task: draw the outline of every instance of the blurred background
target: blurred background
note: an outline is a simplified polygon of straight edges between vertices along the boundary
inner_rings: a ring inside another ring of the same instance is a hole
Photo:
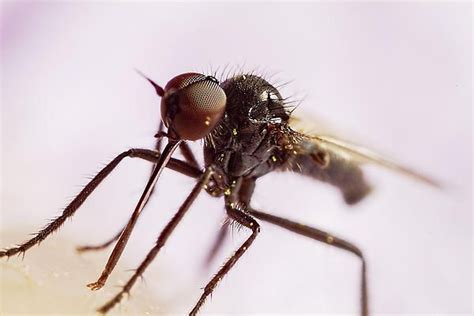
[[[335,188],[287,173],[270,174],[259,180],[253,201],[256,208],[321,228],[358,245],[367,257],[371,312],[378,314],[398,313],[433,314],[470,313],[472,306],[472,60],[471,4],[431,2],[371,3],[151,3],[1,2],[1,248],[24,240],[55,217],[105,163],[129,147],[152,148],[159,121],[159,101],[151,86],[133,70],[137,68],[162,85],[177,74],[191,71],[229,73],[252,70],[270,76],[275,84],[291,81],[281,92],[304,100],[294,114],[322,119],[355,140],[439,180],[445,187],[441,191],[375,167],[366,167],[369,180],[375,187],[373,194],[356,206],[347,207]],[[264,223],[255,243],[219,285],[201,311],[205,313],[358,313],[359,306],[360,261],[354,256]],[[146,273],[139,291],[114,311],[120,313],[143,293],[155,300],[148,312],[185,313],[193,307],[206,283],[248,235],[247,231],[234,232],[209,268],[204,267],[204,259],[225,217],[222,201],[202,194]],[[102,242],[115,234],[128,219],[144,187],[152,166],[145,161],[126,159],[59,232],[26,255],[23,264],[51,267],[49,254],[59,242],[68,260],[56,260],[58,272],[75,271],[74,248],[78,244]],[[158,188],[140,219],[114,275],[125,281],[153,245],[156,237],[192,188],[194,181],[169,170],[158,181]],[[79,257],[94,261],[92,272],[67,283],[64,294],[95,280],[110,251],[99,254],[84,254]],[[7,304],[5,287],[2,296],[4,312],[16,312],[15,307]],[[106,285],[106,291],[117,291],[115,278]],[[13,258],[3,266],[20,264],[19,259]],[[191,145],[200,154],[202,142]],[[102,303],[91,301],[90,311]],[[56,312],[78,312],[65,308]],[[39,307],[32,307],[31,313],[41,311]]]

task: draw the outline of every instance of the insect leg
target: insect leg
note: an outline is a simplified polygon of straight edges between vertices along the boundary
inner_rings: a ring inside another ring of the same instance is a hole
[[[281,227],[293,232],[330,245],[351,252],[360,258],[362,262],[361,277],[361,315],[366,316],[368,315],[368,296],[367,289],[366,266],[365,260],[362,251],[357,247],[351,243],[342,239],[336,237],[328,233],[312,227],[295,222],[276,216],[258,211],[249,208],[248,213],[259,219]]]
[[[167,166],[166,167],[176,171],[190,177],[198,178],[202,175],[202,171],[186,162],[177,159],[171,158]],[[79,246],[75,249],[79,252],[94,251],[105,249],[114,242],[119,239],[122,233],[125,229],[127,225],[123,225],[125,226],[114,236],[109,240],[101,244],[97,245],[89,245]],[[158,161],[160,154],[156,152],[151,150],[141,149],[134,149],[134,157],[138,157],[155,163]]]
[[[183,217],[200,192],[209,180],[213,171],[211,168],[207,168],[201,178],[195,186],[177,212],[165,227],[158,237],[156,244],[150,251],[133,275],[123,287],[121,291],[103,306],[98,309],[99,312],[106,313],[121,300],[124,294],[128,294],[131,288],[139,277],[143,274],[145,270],[154,259],[160,250],[165,244],[167,240]]]
[[[73,216],[75,212],[96,188],[114,169],[125,157],[138,158],[144,159],[149,161],[156,162],[161,154],[151,150],[143,149],[131,149],[121,153],[115,158],[98,173],[82,190],[64,210],[62,214],[37,233],[33,238],[16,247],[8,248],[4,250],[0,250],[0,257],[9,257],[19,253],[23,253],[35,245],[46,239],[48,235],[57,230],[69,217]],[[201,171],[185,164],[184,162],[172,158],[168,166],[172,169],[183,173],[190,176],[198,177]]]
[[[126,226],[125,226],[115,235],[109,240],[101,244],[97,245],[89,245],[79,246],[75,249],[79,252],[94,251],[96,251],[101,250],[106,248],[119,238]],[[156,143],[155,147],[158,153],[160,151],[162,138],[159,138]],[[151,157],[152,160],[145,158],[144,159],[148,160],[155,163],[158,161],[158,157],[154,156]],[[159,131],[162,131],[163,128],[163,124],[161,120],[160,123]]]
[[[161,152],[161,148],[163,137],[158,137],[155,144],[155,150],[158,150],[156,151]],[[159,128],[158,131],[157,135],[163,133],[164,129],[164,124],[162,120],[160,120]]]
[[[252,234],[240,247],[209,282],[204,288],[204,292],[201,296],[196,304],[190,313],[190,315],[196,315],[199,310],[204,303],[206,299],[213,291],[217,285],[235,264],[251,245],[260,231],[260,227],[256,220],[241,210],[229,205],[227,208],[227,215],[238,223],[252,230]]]
[[[133,229],[141,213],[144,208],[155,185],[162,171],[168,163],[171,158],[172,153],[177,149],[181,141],[181,140],[173,141],[175,140],[170,140],[166,146],[158,162],[155,167],[151,176],[136,206],[134,211],[113,250],[100,276],[97,281],[86,285],[92,290],[97,290],[102,288],[118,261],[127,243]]]
[[[187,142],[182,142],[179,147],[180,147],[180,150],[184,157],[186,162],[194,167],[199,168],[199,165],[194,155],[189,146]],[[155,145],[155,150],[159,152],[161,152],[161,147],[163,138],[162,134],[166,134],[164,131],[164,124],[162,120],[160,120],[160,122],[158,132],[156,135],[160,135],[157,139]]]
[[[211,262],[212,262],[224,243],[226,239],[229,235],[228,233],[229,229],[229,224],[226,222],[221,228],[218,233],[212,246],[206,258],[205,262],[205,266],[209,266]],[[239,196],[238,200],[245,205],[249,205],[251,197],[253,194],[255,187],[255,179],[251,178],[251,179],[244,179],[238,192]]]
[[[198,164],[189,146],[186,142],[181,142],[179,146],[180,150],[184,157],[186,162],[193,167],[200,169]],[[163,138],[168,136],[166,132],[164,132],[164,123],[161,119],[160,121],[159,128],[157,134],[154,136],[158,138],[157,139],[155,145],[155,150],[159,152],[161,152],[162,142]],[[150,197],[154,192],[154,188],[153,188],[150,194]],[[153,173],[153,169],[152,169],[150,174],[152,174]],[[146,78],[151,82],[150,79]],[[156,85],[155,83],[154,86]]]

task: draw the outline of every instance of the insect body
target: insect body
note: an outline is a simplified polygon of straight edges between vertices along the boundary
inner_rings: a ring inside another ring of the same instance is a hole
[[[120,154],[95,176],[68,206],[61,215],[28,241],[16,247],[0,251],[0,257],[7,257],[24,252],[44,239],[63,224],[68,217],[72,216],[94,189],[126,157],[139,158],[154,162],[154,169],[142,195],[129,221],[121,231],[109,241],[101,245],[80,247],[80,251],[102,249],[117,241],[106,265],[98,280],[88,285],[93,290],[98,290],[103,286],[121,256],[137,220],[146,204],[163,169],[170,168],[183,174],[197,179],[197,183],[177,212],[159,235],[156,244],[117,295],[99,309],[103,314],[115,306],[131,289],[136,280],[140,277],[162,248],[201,190],[205,190],[214,197],[223,197],[226,213],[230,219],[249,229],[252,233],[208,283],[190,314],[196,314],[217,285],[253,243],[260,230],[258,219],[353,253],[361,259],[361,315],[368,315],[368,303],[365,260],[361,251],[353,244],[321,230],[253,209],[250,202],[258,178],[270,172],[291,170],[331,184],[339,188],[346,202],[350,204],[358,202],[370,192],[370,187],[366,182],[359,164],[363,162],[371,162],[390,168],[436,186],[432,180],[391,162],[369,151],[325,135],[308,135],[293,128],[291,112],[278,90],[261,77],[251,74],[233,76],[219,84],[216,78],[196,73],[185,73],[174,78],[163,88],[147,78],[161,98],[161,113],[166,132],[160,128],[156,150],[140,149],[131,149]],[[186,142],[204,138],[204,168],[200,167]],[[217,239],[211,258],[226,235],[225,228]],[[184,156],[184,161],[172,158],[172,153],[179,148]],[[162,138],[168,138],[168,143],[161,153],[160,147]]]
[[[228,97],[226,109],[226,114],[220,123],[206,139],[204,151],[206,164],[212,165],[222,171],[223,177],[242,178],[248,181],[252,181],[274,170],[292,170],[330,183],[340,188],[346,201],[351,204],[361,200],[371,189],[364,180],[361,168],[350,159],[345,159],[344,156],[324,148],[324,144],[318,144],[310,136],[293,130],[290,124],[290,116],[285,107],[285,102],[277,90],[262,78],[252,75],[241,75],[223,82],[222,86]]]

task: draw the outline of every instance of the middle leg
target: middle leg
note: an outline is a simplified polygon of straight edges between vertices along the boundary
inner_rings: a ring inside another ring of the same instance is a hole
[[[212,174],[212,169],[208,167],[199,181],[195,186],[192,191],[181,206],[178,211],[162,231],[158,238],[155,246],[149,252],[144,260],[136,270],[132,277],[129,280],[123,287],[121,291],[108,302],[97,310],[101,313],[106,313],[118,303],[120,302],[124,294],[127,294],[136,281],[144,272],[147,267],[154,259],[160,250],[165,244],[167,240],[183,217],[200,192],[208,182]]]
[[[220,229],[211,248],[210,249],[204,263],[205,266],[209,266],[213,261],[219,251],[222,247],[229,234],[229,223],[226,221]],[[243,179],[240,187],[238,191],[238,200],[244,205],[250,205],[250,201],[254,191],[256,179],[254,178],[249,178],[247,179]]]
[[[97,281],[86,285],[92,290],[97,290],[103,287],[106,281],[116,265],[123,252],[136,223],[144,208],[149,198],[152,191],[162,172],[170,160],[173,153],[182,141],[183,140],[171,140],[170,138],[159,160],[155,166],[152,174],[146,185],[144,190],[136,206],[134,211],[113,250],[100,276]]]
[[[260,231],[260,226],[256,220],[252,217],[244,212],[244,211],[237,208],[232,204],[227,206],[227,213],[230,218],[234,220],[238,223],[252,230],[252,234],[238,249],[232,256],[222,267],[217,273],[209,282],[204,288],[204,292],[201,296],[196,304],[190,313],[190,315],[196,315],[199,310],[204,303],[206,299],[213,291],[217,285],[222,279],[230,270],[240,258],[248,249],[253,242]]]
[[[185,159],[185,162],[172,158],[169,163],[167,167],[168,167],[185,175],[190,176],[195,178],[199,178],[203,173],[200,168],[194,155],[186,142],[182,142],[179,147]],[[76,250],[81,253],[82,252],[97,251],[105,249],[119,239],[122,234],[125,230],[127,226],[128,221],[120,230],[116,235],[104,242],[100,244],[96,245],[84,245],[76,247]],[[160,137],[157,141],[155,145],[157,152],[160,153],[162,141],[163,137]],[[163,131],[163,122],[160,122],[159,133]],[[150,197],[153,193],[155,188],[153,188]],[[137,155],[143,155],[140,151]],[[158,158],[151,162],[157,162]],[[141,156],[138,157],[142,158]]]

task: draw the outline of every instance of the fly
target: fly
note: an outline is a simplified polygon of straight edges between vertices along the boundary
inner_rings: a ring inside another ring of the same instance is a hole
[[[8,257],[25,252],[45,239],[71,217],[87,198],[125,157],[138,158],[152,162],[154,166],[152,173],[130,219],[120,232],[110,240],[100,245],[78,247],[79,251],[102,249],[115,242],[115,246],[99,278],[87,286],[93,291],[103,287],[118,261],[137,222],[164,168],[169,168],[182,174],[196,179],[196,184],[176,213],[160,234],[155,245],[149,252],[132,276],[115,296],[97,310],[102,313],[107,313],[129,292],[136,281],[145,271],[165,244],[200,192],[204,190],[211,195],[223,199],[225,211],[230,220],[250,230],[251,234],[204,287],[203,293],[189,314],[195,315],[218,284],[250,247],[260,232],[259,220],[279,226],[289,231],[353,253],[361,260],[360,315],[369,315],[366,263],[362,251],[352,243],[321,230],[254,209],[250,203],[257,179],[273,171],[292,171],[330,184],[338,188],[347,204],[357,203],[369,194],[371,187],[365,179],[360,165],[367,162],[374,163],[412,177],[431,185],[438,186],[433,180],[384,158],[366,149],[321,133],[309,134],[302,131],[287,102],[280,94],[278,90],[263,78],[253,74],[234,75],[220,83],[215,77],[196,73],[184,73],[173,78],[163,88],[145,76],[161,99],[161,112],[162,120],[158,133],[154,136],[158,138],[156,150],[133,148],[120,154],[101,170],[84,188],[65,209],[61,215],[23,244],[0,251],[0,257]],[[203,139],[204,166],[199,165],[187,142]],[[220,232],[207,260],[212,259],[225,238],[229,225],[225,224]],[[185,160],[173,158],[173,153],[179,149]],[[162,139],[168,139],[165,148],[161,151]]]

